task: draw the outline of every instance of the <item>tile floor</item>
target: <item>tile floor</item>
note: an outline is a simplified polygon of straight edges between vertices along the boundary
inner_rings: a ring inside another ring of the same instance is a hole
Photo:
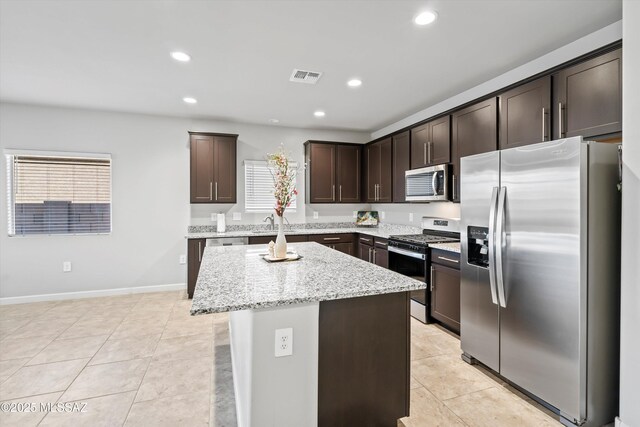
[[[0,402],[13,404],[85,403],[84,412],[57,412],[37,411],[20,413],[0,411],[1,426],[165,426],[235,426],[235,415],[227,410],[233,407],[233,390],[226,314],[190,317],[189,312],[190,303],[181,292],[163,292],[66,301],[0,306]],[[411,415],[400,422],[405,426],[536,426],[559,425],[549,414],[489,374],[460,360],[459,341],[438,327],[412,321],[412,350]]]

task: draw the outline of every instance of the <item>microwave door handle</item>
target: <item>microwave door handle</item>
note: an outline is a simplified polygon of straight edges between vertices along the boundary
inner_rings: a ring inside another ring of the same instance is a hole
[[[432,177],[432,185],[433,195],[436,196],[438,195],[437,185],[438,183],[438,172],[435,172],[434,170]]]
[[[489,219],[488,246],[489,258],[489,273],[491,297],[493,304],[499,305],[498,297],[497,297],[495,265],[495,225],[496,219],[497,201],[499,189],[498,187],[494,187],[492,191]]]
[[[506,187],[501,187],[499,194],[496,221],[496,226],[495,257],[496,282],[497,288],[498,298],[501,307],[506,308],[506,297],[504,281],[503,266],[503,250],[505,246],[506,235],[505,228],[505,209]]]

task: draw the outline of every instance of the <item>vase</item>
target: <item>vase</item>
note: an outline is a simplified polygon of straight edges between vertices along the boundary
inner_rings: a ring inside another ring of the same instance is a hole
[[[287,249],[287,244],[286,239],[284,233],[284,229],[283,216],[276,215],[278,222],[278,227],[279,227],[274,250],[276,258],[282,258],[286,257]]]

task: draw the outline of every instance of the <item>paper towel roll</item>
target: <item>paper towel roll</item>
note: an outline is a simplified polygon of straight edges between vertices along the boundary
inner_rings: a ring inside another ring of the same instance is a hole
[[[217,232],[220,233],[224,233],[226,230],[225,214],[219,213],[221,214],[217,214]]]

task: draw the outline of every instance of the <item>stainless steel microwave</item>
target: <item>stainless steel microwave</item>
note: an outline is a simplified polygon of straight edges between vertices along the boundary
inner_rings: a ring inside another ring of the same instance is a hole
[[[411,170],[405,171],[405,179],[406,191],[405,195],[406,201],[448,201],[448,196],[449,164],[432,166]]]

